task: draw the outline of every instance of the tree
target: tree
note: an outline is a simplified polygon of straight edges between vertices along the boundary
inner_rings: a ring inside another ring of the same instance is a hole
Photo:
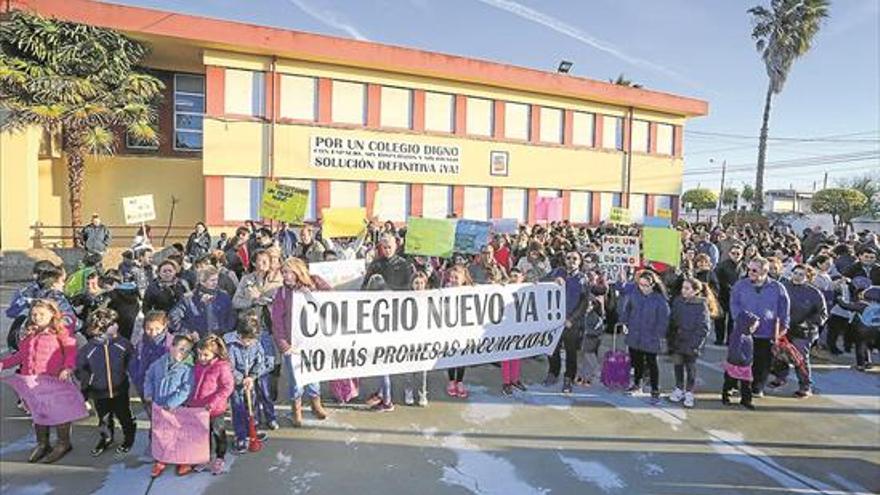
[[[702,188],[696,188],[684,192],[682,195],[681,202],[689,208],[696,209],[697,217],[696,219],[698,223],[700,210],[713,208],[717,204],[718,198],[714,192],[708,189]]]
[[[838,187],[846,189],[853,189],[862,193],[869,201],[865,213],[877,214],[880,209],[880,200],[876,200],[880,194],[880,173],[873,172],[858,177],[843,179],[836,181]]]
[[[723,191],[721,198],[721,203],[728,206],[736,204],[738,200],[739,196],[739,192],[734,188],[728,188]]]
[[[868,199],[864,194],[857,190],[853,189],[831,188],[819,191],[813,195],[812,204],[812,211],[816,213],[827,213],[831,215],[836,224],[849,222],[851,218],[864,213],[868,203]]]
[[[613,84],[623,86],[635,88],[642,88],[642,84],[635,83],[627,79],[623,73],[620,73],[616,79],[609,79],[609,82]]]
[[[84,182],[85,157],[90,154],[107,156],[115,152],[119,132],[127,132],[133,139],[152,144],[158,143],[158,135],[153,125],[156,120],[156,108],[164,85],[160,80],[137,68],[147,52],[146,47],[114,31],[87,25],[50,19],[16,10],[0,24],[0,105],[9,114],[0,125],[0,131],[21,131],[34,126],[39,126],[60,137],[62,150],[66,158],[71,222],[75,228],[81,224],[82,197]]]
[[[772,96],[781,92],[794,61],[808,52],[823,20],[828,16],[829,0],[770,0],[770,10],[760,5],[752,8],[747,11],[752,17],[753,26],[752,37],[755,41],[757,51],[761,53],[769,79],[764,105],[762,123],[759,140],[757,167],[753,208],[760,212],[763,206],[764,178],[768,130]]]
[[[753,187],[749,184],[743,184],[743,189],[741,194],[741,198],[747,203],[753,203],[755,196],[755,191]]]

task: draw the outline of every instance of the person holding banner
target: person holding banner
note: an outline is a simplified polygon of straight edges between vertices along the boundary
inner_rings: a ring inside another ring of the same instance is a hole
[[[543,383],[547,387],[555,385],[558,381],[561,368],[561,349],[565,347],[566,357],[566,367],[562,390],[563,393],[571,393],[573,384],[578,370],[577,361],[578,350],[582,336],[583,322],[583,316],[591,303],[592,293],[586,277],[580,270],[582,258],[579,252],[572,250],[565,255],[565,266],[554,270],[544,279],[548,281],[554,281],[565,288],[566,313],[565,327],[561,338],[549,360],[548,373]]]
[[[465,400],[469,395],[468,391],[463,382],[465,374],[466,367],[455,367],[447,369],[447,373],[449,380],[446,390],[447,394],[451,397],[457,397]],[[467,269],[462,265],[454,265],[446,272],[446,282],[445,287],[450,288],[468,286],[474,286],[473,282]]]
[[[628,392],[633,393],[641,391],[643,378],[647,370],[650,382],[652,400],[659,400],[659,370],[657,362],[657,355],[661,350],[661,338],[667,333],[670,311],[663,284],[654,272],[644,270],[637,275],[635,287],[632,283],[624,285],[624,293],[619,320],[628,331],[625,341],[628,347],[634,370],[634,381]]]
[[[65,326],[62,313],[54,301],[47,299],[37,299],[32,303],[28,319],[24,326],[24,332],[20,341],[18,351],[0,361],[0,370],[20,365],[19,374],[24,375],[46,375],[68,381],[73,377],[76,361],[76,342],[71,335],[71,329]],[[28,463],[34,463],[42,459],[46,463],[54,463],[63,457],[72,449],[71,440],[71,422],[55,425],[59,442],[51,449],[49,425],[34,425],[37,444],[28,457]]]
[[[526,391],[527,389],[520,379],[521,359],[516,358],[501,362],[502,376],[502,395],[512,395],[514,387],[521,391]],[[510,272],[508,283],[513,284],[517,284],[524,283],[523,275],[517,268],[513,268]]]
[[[543,243],[532,241],[528,245],[527,255],[520,258],[515,267],[523,273],[526,282],[531,283],[537,282],[544,278],[551,269],[550,263],[545,254]]]
[[[368,265],[361,288],[366,290],[368,281],[375,274],[381,275],[390,290],[401,291],[409,290],[413,274],[413,265],[398,253],[398,239],[392,235],[384,235],[380,238],[377,248],[377,258]]]
[[[299,258],[288,258],[282,266],[281,273],[283,286],[276,291],[271,307],[272,334],[277,348],[282,355],[283,369],[288,386],[288,398],[292,403],[292,412],[291,421],[294,427],[299,427],[303,426],[302,405],[303,394],[311,400],[313,413],[318,420],[326,420],[327,414],[321,403],[320,392],[320,383],[303,384],[298,382],[293,361],[296,351],[292,344],[291,334],[292,326],[291,322],[292,300],[295,293],[307,293],[311,291],[331,290],[329,285],[318,277],[311,276],[304,261]]]
[[[227,350],[222,339],[216,335],[210,335],[197,343],[197,362],[194,369],[194,381],[195,385],[187,405],[191,407],[202,407],[209,411],[211,442],[215,456],[211,469],[216,474],[222,473],[225,467],[224,459],[227,449],[227,442],[224,416],[228,407],[228,400],[234,389],[234,381],[229,361]],[[178,465],[177,474],[182,476],[192,472],[192,466],[186,465]]]
[[[405,405],[413,405],[416,401],[415,395],[417,395],[418,405],[421,407],[427,407],[428,403],[427,392],[427,371],[407,373],[405,377]],[[412,282],[411,287],[413,291],[429,290],[429,277],[427,273],[423,271],[415,271]],[[414,395],[414,383],[418,386]]]
[[[143,322],[143,336],[136,346],[128,371],[131,380],[142,400],[145,401],[145,382],[147,373],[152,364],[167,354],[172,347],[174,337],[168,329],[168,317],[164,312],[155,311],[145,314]],[[150,416],[150,408],[146,407],[144,409],[148,417]]]

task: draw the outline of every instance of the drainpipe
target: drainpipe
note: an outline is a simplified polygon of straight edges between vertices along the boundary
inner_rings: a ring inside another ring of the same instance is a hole
[[[276,86],[277,56],[273,56],[270,66],[271,88],[271,113],[269,135],[268,160],[269,168],[269,179],[274,181],[275,141],[277,116],[276,111],[279,107],[276,97],[278,92]]]
[[[632,147],[633,145],[632,140],[633,120],[634,108],[629,106],[627,117],[628,121],[628,136],[625,137],[628,143],[626,151],[626,179],[624,185],[624,196],[626,204],[626,208],[630,209],[631,174],[632,170]]]

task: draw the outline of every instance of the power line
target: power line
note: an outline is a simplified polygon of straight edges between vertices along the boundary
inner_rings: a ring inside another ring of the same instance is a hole
[[[810,142],[850,143],[880,143],[880,138],[868,138],[844,139],[847,137],[878,133],[878,131],[867,131],[840,135],[808,137],[807,138],[787,137],[768,137],[767,141]],[[730,139],[739,139],[758,140],[760,136],[753,136],[738,134],[689,130],[685,130],[685,133],[694,136],[718,137]]]
[[[789,168],[803,166],[810,166],[823,165],[861,161],[880,158],[880,151],[864,151],[860,152],[824,155],[819,155],[811,157],[766,162],[765,167],[766,170],[776,170],[782,168]],[[714,167],[710,168],[703,167],[684,171],[684,175],[689,175],[712,174],[718,173],[718,169]],[[753,170],[757,167],[757,163],[753,162],[729,165],[728,171],[742,171]]]

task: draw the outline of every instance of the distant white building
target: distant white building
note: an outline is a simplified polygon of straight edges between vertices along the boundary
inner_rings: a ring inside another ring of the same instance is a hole
[[[765,190],[764,197],[763,213],[786,213],[790,212],[803,213],[812,213],[811,209],[813,192],[800,192],[790,189]]]

